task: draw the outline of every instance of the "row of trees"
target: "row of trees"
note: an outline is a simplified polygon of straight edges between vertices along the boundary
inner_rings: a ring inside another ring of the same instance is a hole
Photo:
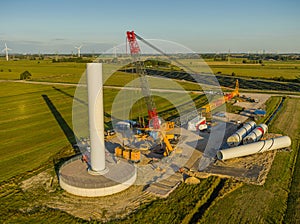
[[[52,59],[52,63],[67,62],[85,63],[89,63],[93,61],[90,59],[85,59],[81,57],[77,58],[79,57],[74,58],[76,57],[62,57],[64,58]]]
[[[263,60],[262,59],[256,60],[251,60],[243,59],[242,62],[244,64],[263,64]]]

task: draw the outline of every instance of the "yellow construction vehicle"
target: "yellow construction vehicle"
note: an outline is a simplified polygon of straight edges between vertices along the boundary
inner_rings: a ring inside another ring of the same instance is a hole
[[[219,98],[214,100],[208,104],[205,105],[201,107],[203,113],[209,113],[213,110],[222,105],[226,102],[227,102],[233,98],[233,97],[241,95],[239,93],[239,83],[237,78],[236,82],[234,91],[233,91],[230,93],[226,94],[223,96]]]

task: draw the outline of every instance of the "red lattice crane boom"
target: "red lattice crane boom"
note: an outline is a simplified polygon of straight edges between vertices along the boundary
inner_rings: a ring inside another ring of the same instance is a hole
[[[137,41],[137,35],[135,35],[134,31],[127,31],[127,39],[129,46],[131,55],[134,61],[134,62],[136,69],[136,73],[139,75],[140,79],[140,83],[143,96],[144,96],[147,107],[148,113],[149,122],[151,122],[151,127],[152,125],[154,129],[158,129],[160,127],[159,120],[157,112],[156,107],[151,96],[151,93],[148,82],[145,72],[144,68],[144,64],[140,59],[140,48]]]
[[[127,40],[129,44],[130,48],[130,51],[132,55],[139,55],[140,53],[140,49],[138,44],[136,38],[134,31],[127,31]]]

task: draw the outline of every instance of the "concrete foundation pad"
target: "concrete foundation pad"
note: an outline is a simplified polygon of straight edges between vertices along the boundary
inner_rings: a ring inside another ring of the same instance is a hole
[[[59,176],[60,186],[69,193],[80,196],[90,197],[105,196],[117,193],[122,191],[133,185],[136,179],[136,168],[132,165],[126,162],[121,162],[115,163],[106,161],[106,165],[108,172],[102,175],[92,175],[89,173],[87,165],[81,161],[80,156],[71,159],[64,164],[62,166],[59,171]]]
[[[92,175],[103,175],[109,172],[109,169],[106,167],[105,169],[101,171],[97,171],[90,169],[88,169],[88,173]]]

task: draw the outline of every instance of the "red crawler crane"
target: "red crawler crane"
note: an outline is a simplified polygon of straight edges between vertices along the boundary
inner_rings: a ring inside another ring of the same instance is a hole
[[[149,126],[151,126],[155,129],[159,129],[160,128],[160,124],[155,104],[151,96],[151,93],[148,82],[145,72],[144,67],[144,63],[140,59],[140,48],[137,41],[138,36],[133,32],[135,31],[127,31],[127,40],[129,44],[131,56],[132,56],[134,64],[135,64],[136,72],[139,75],[140,79],[140,84],[143,96],[144,96],[146,105],[147,105],[148,114],[149,122]]]

